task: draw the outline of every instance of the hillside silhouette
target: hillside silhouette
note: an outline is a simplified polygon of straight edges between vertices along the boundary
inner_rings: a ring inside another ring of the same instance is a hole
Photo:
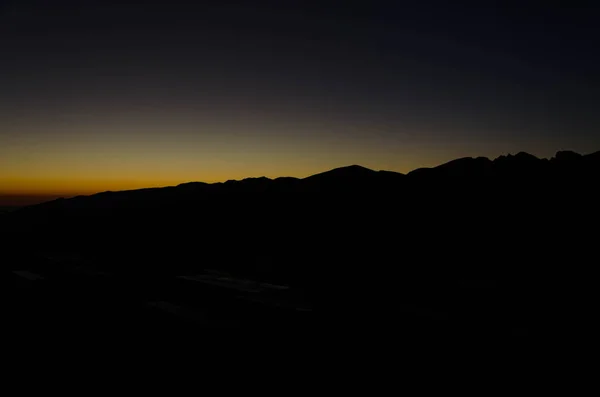
[[[372,170],[355,164],[303,178],[253,178],[209,184],[196,181],[171,187],[112,192],[51,201],[2,214],[0,218],[9,272],[21,272],[17,284],[61,283],[60,299],[68,301],[67,292],[86,296],[94,313],[102,311],[104,320],[119,317],[142,323],[159,321],[149,315],[132,319],[121,303],[145,299],[159,312],[167,312],[187,324],[199,304],[209,315],[203,325],[301,326],[312,327],[312,306],[329,307],[328,320],[338,326],[352,318],[384,332],[437,336],[526,336],[536,332],[547,332],[557,319],[570,319],[592,291],[590,275],[595,274],[596,221],[598,217],[600,166],[600,152],[585,155],[564,151],[547,160],[523,152],[491,159],[483,157],[458,159],[432,168],[421,168],[405,174]],[[23,271],[43,277],[45,281],[24,281]],[[38,307],[39,300],[26,298],[22,310]],[[66,308],[62,321],[75,321]],[[37,293],[16,288],[25,296]]]

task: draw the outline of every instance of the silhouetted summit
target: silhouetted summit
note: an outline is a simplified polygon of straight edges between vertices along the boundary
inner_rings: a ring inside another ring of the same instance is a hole
[[[422,168],[411,172],[407,175],[413,180],[421,179],[421,182],[450,182],[462,179],[468,179],[486,176],[490,169],[492,162],[488,159],[484,157],[475,158],[467,157],[465,158],[457,159],[433,168]]]
[[[572,162],[579,161],[584,157],[580,154],[572,151],[560,151],[558,152],[557,152],[554,158],[555,161],[568,162]]]
[[[341,179],[347,179],[362,178],[374,175],[377,172],[375,171],[359,165],[353,165],[349,166],[343,167],[332,169],[332,170],[317,174],[305,178],[305,180],[326,179],[332,180]]]
[[[393,186],[405,175],[388,171],[375,171],[368,168],[357,165],[352,165],[347,167],[342,167],[307,177],[302,180],[303,188],[308,191],[325,191],[329,192],[354,190],[377,189]]]

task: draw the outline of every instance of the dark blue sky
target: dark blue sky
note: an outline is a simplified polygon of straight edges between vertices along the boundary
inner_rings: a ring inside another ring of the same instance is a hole
[[[545,157],[565,148],[587,153],[600,149],[599,117],[599,7],[593,2],[549,2],[347,1],[199,2],[195,5],[182,2],[40,1],[0,1],[0,192],[80,192],[176,183],[192,180],[220,180],[253,176],[301,176],[350,163],[402,171],[433,165],[461,156],[493,156],[523,150]]]

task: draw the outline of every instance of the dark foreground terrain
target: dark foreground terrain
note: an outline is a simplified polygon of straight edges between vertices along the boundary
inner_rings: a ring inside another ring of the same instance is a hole
[[[351,166],[304,178],[254,178],[217,184],[189,183],[173,187],[121,192],[106,192],[91,196],[56,200],[1,215],[3,271],[10,278],[10,324],[16,329],[36,327],[59,330],[143,332],[193,334],[204,328],[236,328],[269,330],[275,333],[339,329],[354,335],[420,338],[493,340],[550,336],[563,326],[582,327],[596,286],[600,152],[583,156],[572,152],[560,152],[552,159],[539,159],[524,152],[495,159],[466,158],[406,175]],[[314,323],[313,308],[319,303],[319,327]]]

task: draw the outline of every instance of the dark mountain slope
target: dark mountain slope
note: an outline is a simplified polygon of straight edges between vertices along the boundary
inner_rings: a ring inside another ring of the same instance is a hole
[[[419,169],[405,175],[353,166],[340,168],[305,178],[255,178],[212,184],[195,182],[164,188],[102,193],[91,196],[57,200],[7,213],[0,217],[7,261],[22,259],[23,255],[69,254],[95,262],[103,271],[137,278],[141,274],[163,277],[171,275],[194,275],[210,269],[298,287],[314,300],[318,289],[322,298],[343,300],[341,307],[361,307],[366,304],[377,321],[385,321],[401,304],[457,313],[476,304],[479,313],[494,309],[496,315],[527,322],[526,312],[535,306],[538,314],[548,319],[568,301],[585,299],[596,267],[593,258],[598,237],[592,226],[598,221],[598,182],[600,175],[600,152],[583,156],[561,151],[550,161],[522,153],[492,159],[463,158],[429,169]],[[493,299],[457,286],[470,280],[495,285]]]

